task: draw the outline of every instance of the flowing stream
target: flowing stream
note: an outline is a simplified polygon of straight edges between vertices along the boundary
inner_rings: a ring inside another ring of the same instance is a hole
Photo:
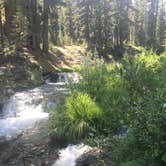
[[[60,158],[52,165],[55,166],[75,166],[76,164],[76,160],[82,155],[87,152],[91,150],[91,146],[90,148],[89,146],[82,144],[78,145],[70,145],[66,148],[61,150],[60,153]]]
[[[75,81],[73,82],[78,82],[78,73],[59,73],[58,76],[57,82],[51,82],[48,78],[43,86],[31,90],[20,92],[15,93],[8,101],[4,106],[1,112],[0,117],[0,143],[11,140],[15,138],[19,135],[22,134],[28,130],[32,130],[36,126],[48,120],[50,114],[44,110],[46,110],[56,106],[69,91],[66,86],[70,80]],[[70,145],[66,148],[59,151],[59,159],[54,162],[53,166],[76,166],[76,160],[84,153],[90,149],[90,147],[80,144],[82,145]]]

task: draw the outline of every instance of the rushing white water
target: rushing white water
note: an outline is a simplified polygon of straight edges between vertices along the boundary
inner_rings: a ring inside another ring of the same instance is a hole
[[[58,82],[64,82],[68,83],[70,80],[76,83],[78,83],[79,79],[79,77],[78,73],[74,72],[72,73],[59,73],[58,76]]]
[[[45,85],[34,89],[17,93],[10,98],[3,108],[2,112],[0,115],[0,142],[3,142],[12,138],[13,138],[27,130],[33,130],[34,127],[44,121],[48,121],[49,113],[45,112],[45,108],[48,107],[50,108],[51,106],[55,107],[61,99],[61,97],[66,96],[66,93],[68,93],[68,90],[65,85],[69,83],[70,80],[76,83],[78,82],[79,78],[77,73],[58,73],[58,79],[56,83],[51,82],[47,80]],[[78,158],[85,153],[92,149],[91,147],[81,144],[79,145],[69,145],[64,149],[60,150],[59,154],[59,158],[52,166],[75,166]]]
[[[59,159],[52,165],[54,166],[75,166],[76,164],[76,160],[85,153],[91,150],[91,146],[90,148],[89,146],[82,144],[78,145],[70,145],[66,148],[61,150],[59,155]]]
[[[47,113],[43,111],[42,102],[43,97],[40,92],[36,89],[34,89],[36,90],[18,93],[17,93],[9,99],[8,103],[4,106],[3,111],[2,110],[3,114],[1,117],[0,122],[0,137],[5,137],[6,139],[10,139],[10,138],[15,136],[19,134],[26,128],[32,127],[36,122],[42,120],[40,119],[44,119],[48,118],[48,113]]]
[[[63,84],[64,85],[69,83],[69,81],[71,81],[75,83],[78,83],[79,79],[79,77],[78,73],[74,72],[70,73],[59,73],[57,74],[58,76],[57,82],[55,82],[62,85]],[[46,84],[54,84],[54,83],[50,81],[50,79],[49,77],[46,81]]]
[[[2,138],[6,140],[16,136],[26,130],[32,128],[40,122],[44,120],[48,119],[49,115],[46,111],[45,113],[45,107],[55,106],[57,104],[58,100],[61,96],[66,94],[68,91],[64,85],[67,84],[70,77],[73,78],[73,81],[76,82],[77,78],[76,74],[70,74],[60,73],[62,74],[57,74],[59,75],[58,82],[56,83],[49,83],[35,89],[17,93],[9,99],[9,100],[5,105],[0,116],[0,142]]]

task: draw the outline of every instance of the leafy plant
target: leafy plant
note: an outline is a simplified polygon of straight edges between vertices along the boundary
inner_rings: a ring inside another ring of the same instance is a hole
[[[69,139],[76,139],[85,137],[88,132],[95,131],[102,123],[102,112],[100,108],[97,105],[89,96],[89,95],[78,92],[79,93],[74,93],[72,94],[68,97],[64,106],[59,108],[61,111],[56,112],[58,111],[53,112],[52,118],[55,123],[51,121],[51,129],[55,135],[60,138],[61,136],[65,137]]]

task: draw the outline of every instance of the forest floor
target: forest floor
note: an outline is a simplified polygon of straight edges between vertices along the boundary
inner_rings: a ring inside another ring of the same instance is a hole
[[[83,58],[86,52],[86,49],[80,46],[72,45],[73,46],[53,47],[49,50],[49,51],[48,55],[43,54],[42,50],[34,51],[27,48],[22,48],[18,50],[14,50],[10,49],[5,52],[5,58],[0,60],[0,109],[1,111],[2,104],[12,95],[16,92],[32,88],[40,85],[43,83],[41,79],[42,74],[45,73],[52,72],[50,73],[65,72],[71,72],[77,69],[83,61]]]
[[[56,71],[61,72],[69,72],[79,68],[79,67],[83,60],[83,58],[86,52],[86,49],[80,46],[72,45],[72,46],[54,47],[52,47],[49,51],[48,55],[46,55],[39,51],[40,52],[35,52],[27,50],[25,50],[26,53],[28,58],[31,63],[34,63],[39,66],[46,72]]]

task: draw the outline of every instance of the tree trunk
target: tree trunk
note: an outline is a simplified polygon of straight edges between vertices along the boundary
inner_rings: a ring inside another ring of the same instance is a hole
[[[48,51],[48,46],[49,48],[48,43],[48,16],[49,8],[49,4],[48,0],[44,0],[44,9],[43,24],[43,50],[47,55]]]
[[[1,45],[0,49],[4,50],[3,49],[4,42],[3,35],[3,31],[2,18],[2,12],[0,10],[0,31],[1,41],[0,39]]]
[[[39,40],[38,39],[39,27],[38,23],[39,23],[38,19],[37,6],[37,0],[33,0],[31,1],[32,5],[31,3],[32,7],[32,28],[33,36],[32,34],[33,38],[33,47],[35,48],[39,48]]]
[[[36,49],[40,47],[39,44],[39,31],[40,33],[39,24],[38,18],[37,7],[37,0],[29,0],[28,11],[27,16],[29,23],[28,30],[29,28],[28,42],[28,46],[31,48]]]
[[[16,2],[13,0],[6,0],[4,4],[5,10],[5,21],[6,19],[4,26],[4,31],[5,35],[7,38],[9,42],[13,43],[13,42],[15,39],[15,34],[17,33],[14,33],[15,26],[14,21],[14,17],[16,14]]]

